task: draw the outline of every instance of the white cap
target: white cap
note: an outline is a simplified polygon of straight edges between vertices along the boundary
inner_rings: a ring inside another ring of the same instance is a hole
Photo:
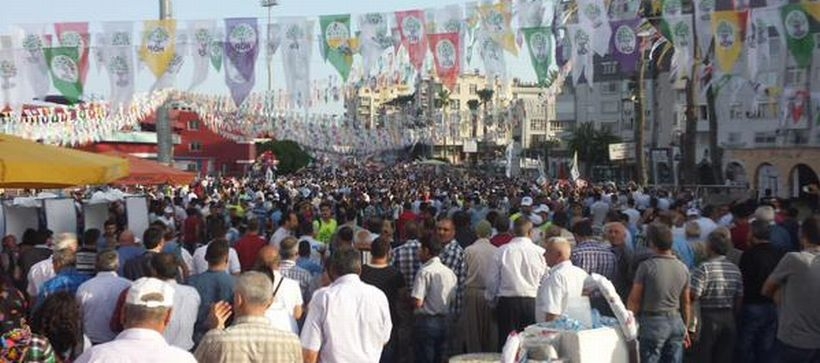
[[[544,204],[542,204],[535,208],[533,212],[536,214],[541,213],[550,213],[550,210],[548,206]]]
[[[155,278],[144,277],[133,282],[127,293],[125,301],[126,304],[142,306],[150,308],[163,307],[172,307],[174,298],[174,289],[170,284]]]
[[[691,208],[687,210],[686,215],[688,217],[695,216],[699,217],[700,215],[700,211],[696,208]]]
[[[532,206],[533,204],[533,200],[531,197],[527,196],[525,197],[523,197],[521,201],[521,206]]]
[[[774,223],[775,217],[775,211],[773,207],[766,205],[764,205],[757,208],[755,212],[754,216],[756,220],[760,220],[769,223]]]

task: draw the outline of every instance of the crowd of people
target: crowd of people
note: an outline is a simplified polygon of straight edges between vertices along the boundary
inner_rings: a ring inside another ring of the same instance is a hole
[[[27,230],[19,240],[12,234],[2,238],[0,306],[0,361],[59,362],[439,362],[463,353],[500,351],[510,333],[534,324],[566,318],[569,302],[584,295],[602,315],[612,314],[607,297],[584,286],[591,273],[607,278],[639,324],[636,356],[643,362],[820,362],[820,218],[777,199],[742,199],[727,203],[713,202],[685,191],[676,193],[634,185],[547,183],[401,163],[386,169],[308,169],[282,178],[205,178],[188,187],[147,189],[150,227],[139,235],[128,229],[124,204],[114,201],[102,230],[87,227],[79,234],[53,234],[46,229]]]

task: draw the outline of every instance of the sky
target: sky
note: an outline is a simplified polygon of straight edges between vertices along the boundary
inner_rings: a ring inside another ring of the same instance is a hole
[[[0,14],[0,35],[9,34],[14,24],[45,24],[70,21],[89,21],[92,33],[99,31],[101,22],[129,20],[138,21],[158,18],[159,0],[3,0],[4,7]],[[296,16],[317,17],[321,15],[348,14],[356,15],[371,12],[391,12],[403,10],[434,8],[454,4],[463,4],[468,1],[444,0],[279,0],[280,4],[272,9],[274,23],[276,17]],[[260,30],[267,21],[267,11],[259,5],[259,0],[173,0],[173,16],[179,21],[178,28],[184,28],[186,20],[219,19],[234,17],[259,17]],[[535,81],[534,73],[529,67],[529,54],[523,49],[517,59],[507,53],[508,68],[514,77],[519,77],[527,81]],[[108,90],[107,75],[98,71],[93,59],[85,92],[104,96]],[[208,80],[196,90],[204,93],[228,95],[228,90],[224,83],[224,74],[216,74],[211,68]],[[311,79],[324,79],[336,73],[332,66],[323,62],[316,47],[311,63]],[[255,93],[266,89],[266,71],[264,49],[257,60]],[[136,86],[137,92],[149,90],[155,79],[145,67],[138,67]],[[188,57],[177,80],[178,88],[187,89],[192,79],[192,62]],[[274,89],[284,88],[282,61],[277,55],[273,60]],[[341,112],[341,104],[331,106],[324,112]],[[135,24],[135,34],[141,28],[141,24]]]

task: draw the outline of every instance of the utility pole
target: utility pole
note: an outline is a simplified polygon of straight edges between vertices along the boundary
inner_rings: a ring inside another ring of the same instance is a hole
[[[170,100],[166,100],[164,104],[157,109],[156,114],[156,120],[157,150],[157,161],[163,164],[171,165],[173,161],[173,130],[169,114],[172,106]],[[159,0],[159,16],[160,20],[170,19],[173,18],[172,0]]]

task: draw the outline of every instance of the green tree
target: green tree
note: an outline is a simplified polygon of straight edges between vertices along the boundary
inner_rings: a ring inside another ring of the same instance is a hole
[[[278,172],[281,174],[290,174],[308,165],[312,160],[311,156],[303,150],[299,144],[291,140],[276,140],[257,144],[257,153],[260,154],[269,151],[276,155],[278,162]]]
[[[608,144],[621,142],[621,138],[617,136],[607,129],[596,129],[592,122],[585,122],[578,125],[572,132],[567,142],[568,149],[572,152],[577,151],[579,162],[584,162],[584,175],[591,175],[592,166],[595,165],[609,164],[608,149]]]

